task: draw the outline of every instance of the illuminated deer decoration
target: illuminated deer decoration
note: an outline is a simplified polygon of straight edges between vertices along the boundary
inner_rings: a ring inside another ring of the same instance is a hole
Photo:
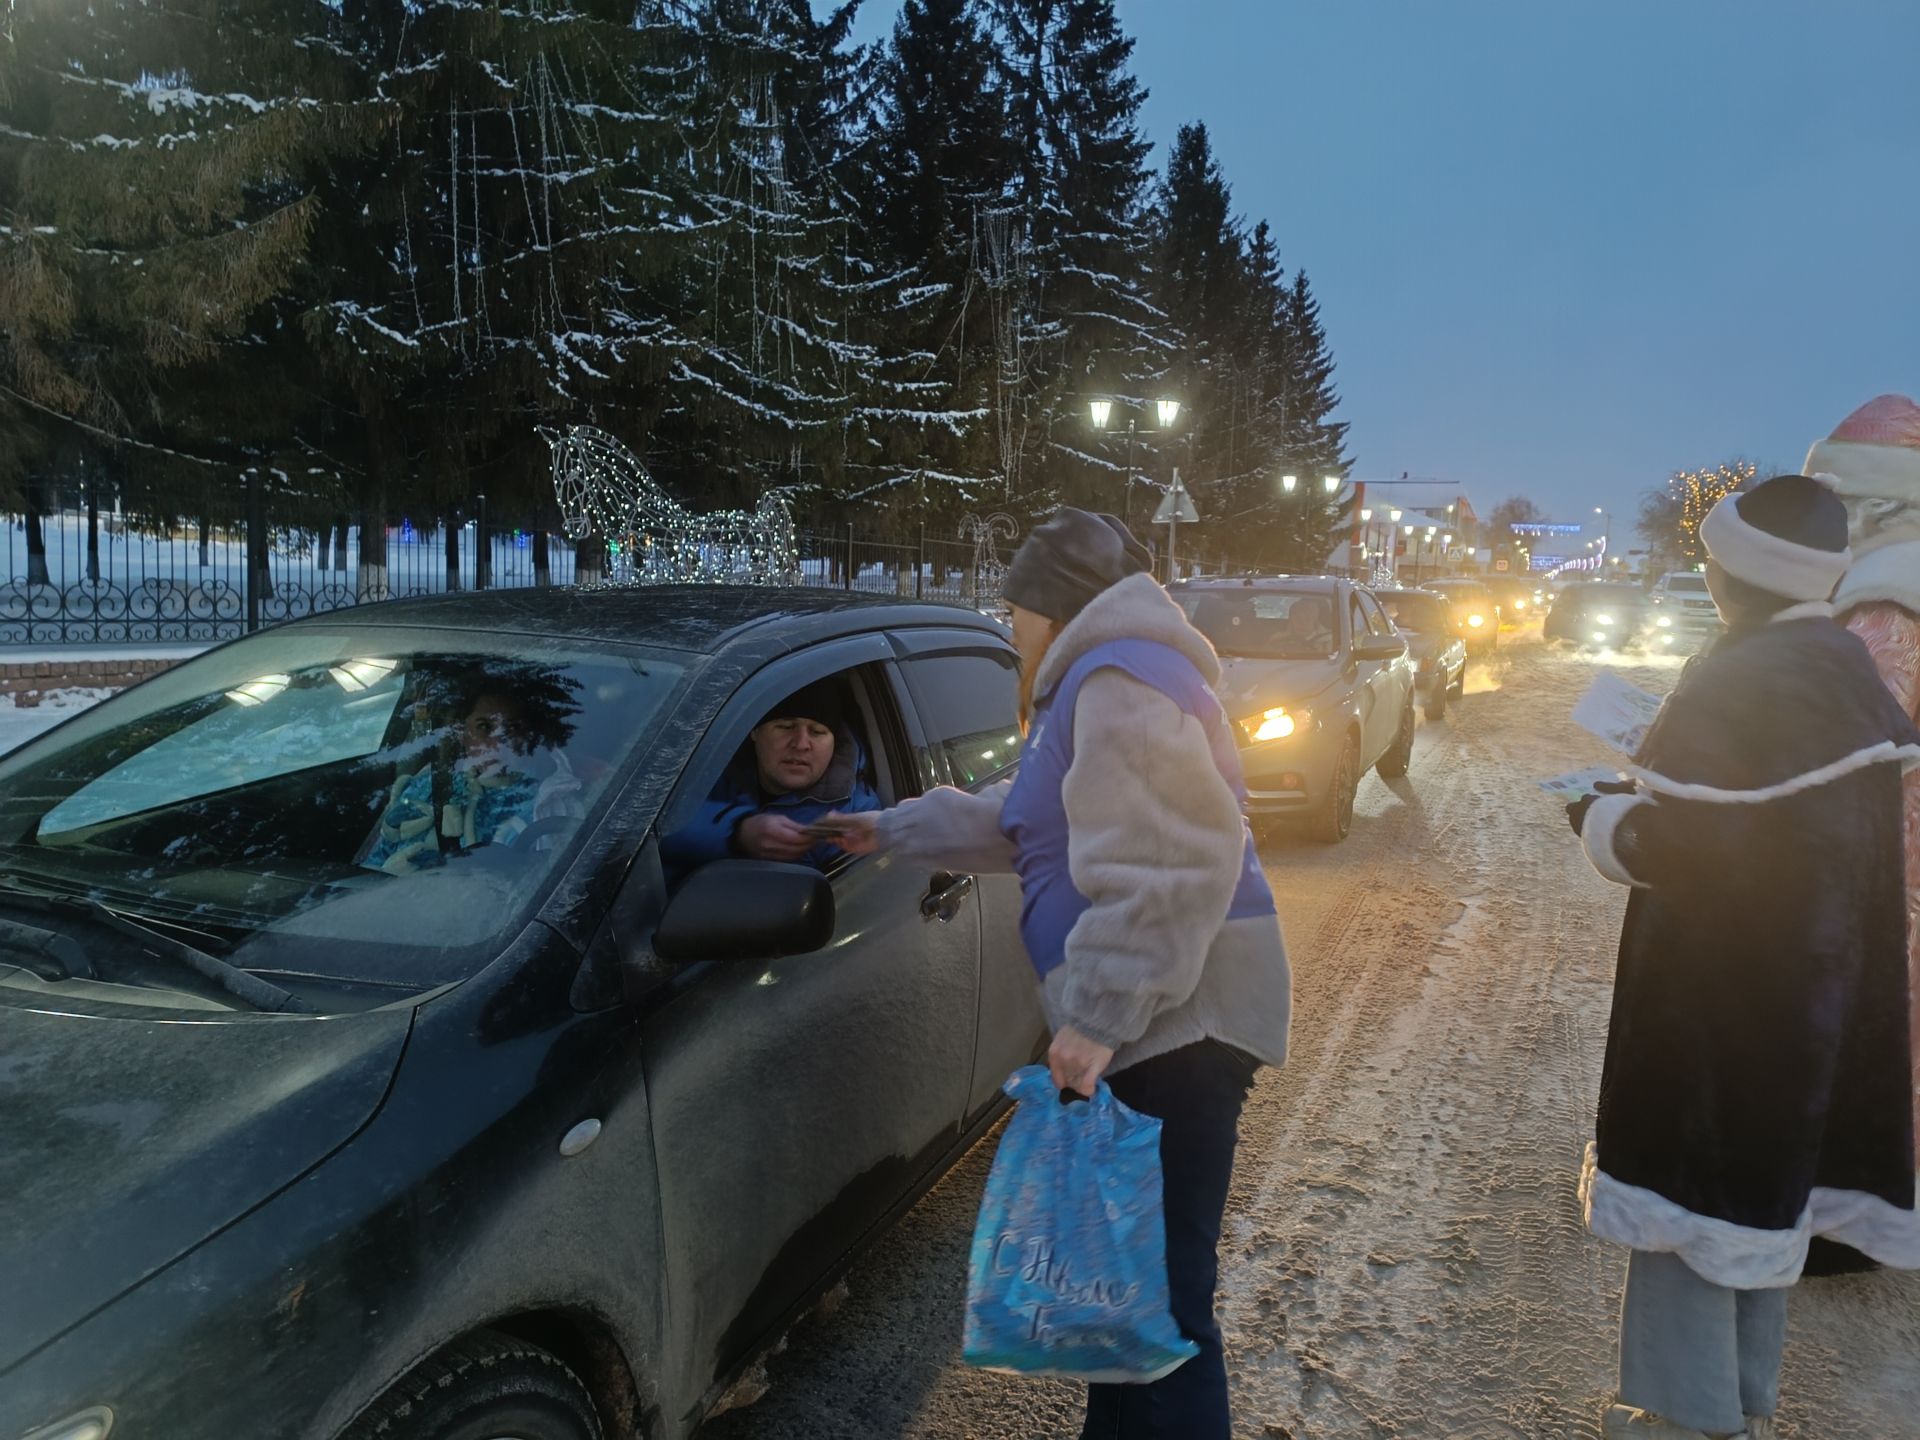
[[[554,497],[562,513],[562,533],[577,542],[598,534],[609,547],[609,583],[620,585],[689,583],[790,584],[798,577],[798,544],[788,498],[778,489],[764,494],[752,511],[688,512],[653,481],[640,459],[615,436],[589,425],[539,429],[551,448]]]

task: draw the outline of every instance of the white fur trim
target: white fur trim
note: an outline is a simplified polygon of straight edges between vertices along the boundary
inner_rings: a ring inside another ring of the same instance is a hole
[[[1826,481],[1842,496],[1875,496],[1900,499],[1920,500],[1920,449],[1906,446],[1872,444],[1828,439],[1817,442],[1809,449],[1803,473]]]
[[[1636,794],[1601,795],[1589,808],[1582,825],[1581,836],[1583,847],[1594,868],[1605,878],[1615,883],[1632,887],[1642,885],[1628,871],[1615,849],[1617,828],[1628,812],[1637,806],[1649,802]]]
[[[1896,1207],[1863,1192],[1815,1188],[1794,1227],[1776,1230],[1744,1226],[1691,1212],[1654,1191],[1619,1181],[1598,1167],[1596,1143],[1588,1142],[1578,1189],[1585,1222],[1595,1235],[1636,1249],[1676,1254],[1701,1277],[1728,1288],[1748,1290],[1788,1287],[1800,1278],[1810,1237],[1817,1234],[1853,1246],[1877,1261],[1899,1269],[1920,1269],[1920,1212]]]
[[[1672,798],[1717,803],[1763,803],[1796,795],[1830,783],[1876,765],[1898,762],[1905,771],[1920,768],[1920,745],[1900,746],[1890,739],[1862,749],[1829,764],[1774,785],[1750,790],[1727,789],[1675,781],[1643,768],[1633,768],[1630,775],[1644,788]]]
[[[1779,623],[1804,619],[1832,619],[1836,609],[1831,603],[1824,601],[1808,601],[1796,604],[1778,612],[1769,618],[1769,623]]]
[[[1035,671],[1035,697],[1044,697],[1056,687],[1073,663],[1096,647],[1114,640],[1131,639],[1157,642],[1179,651],[1191,659],[1210,685],[1218,683],[1220,672],[1219,660],[1207,639],[1189,623],[1182,608],[1152,576],[1141,572],[1118,582],[1094,598],[1056,637]]]
[[[1728,495],[1716,504],[1699,527],[1699,536],[1709,553],[1729,574],[1767,593],[1801,601],[1828,601],[1850,565],[1850,551],[1827,552],[1800,545],[1754,527],[1739,514],[1736,495]]]
[[[1841,583],[1835,597],[1836,607],[1843,611],[1865,604],[1877,602],[1892,603],[1920,613],[1920,540],[1900,542],[1864,551],[1856,559]]]

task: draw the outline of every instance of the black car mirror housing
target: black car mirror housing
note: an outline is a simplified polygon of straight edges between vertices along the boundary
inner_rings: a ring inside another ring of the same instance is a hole
[[[824,875],[810,866],[753,860],[720,860],[689,874],[668,904],[653,937],[652,951],[662,960],[674,962],[765,960],[814,952],[825,947],[834,936],[835,908],[832,886]]]

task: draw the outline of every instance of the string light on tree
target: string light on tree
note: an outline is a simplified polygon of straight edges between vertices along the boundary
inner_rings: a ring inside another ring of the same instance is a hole
[[[1678,547],[1684,562],[1696,565],[1705,560],[1705,551],[1699,540],[1699,528],[1709,511],[1723,498],[1752,484],[1757,477],[1757,466],[1751,462],[1740,461],[1708,469],[1676,472],[1669,481],[1669,490],[1680,504]]]

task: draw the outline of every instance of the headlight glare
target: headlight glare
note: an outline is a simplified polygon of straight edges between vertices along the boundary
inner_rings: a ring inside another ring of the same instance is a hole
[[[1657,626],[1664,629],[1672,627],[1673,622],[1671,617],[1663,615],[1656,619]]]
[[[1467,623],[1470,628],[1481,628],[1486,624],[1484,615],[1475,613],[1468,616]]]
[[[1610,614],[1604,613],[1600,613],[1595,616],[1595,623],[1601,626],[1612,626],[1615,622],[1615,617]]]
[[[1276,706],[1240,721],[1241,726],[1253,743],[1263,743],[1289,738],[1307,726],[1310,720],[1310,713],[1302,709],[1291,710],[1283,706]]]

